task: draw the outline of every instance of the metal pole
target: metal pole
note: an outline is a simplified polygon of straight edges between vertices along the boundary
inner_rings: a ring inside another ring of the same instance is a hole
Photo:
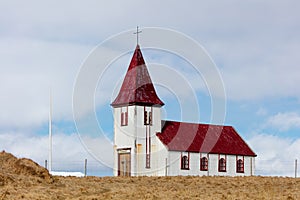
[[[297,158],[295,161],[295,178],[297,178]]]
[[[167,176],[167,157],[165,160],[165,176]]]
[[[253,176],[253,160],[251,156],[250,161],[250,175]]]
[[[85,178],[87,175],[87,159],[85,159],[85,162],[84,173]]]
[[[209,153],[207,153],[208,164],[207,169],[207,176],[211,175],[210,174],[210,160]]]
[[[47,160],[45,160],[45,168],[48,169],[47,162]]]
[[[52,94],[51,89],[50,87],[49,101],[49,105],[50,103],[49,108],[49,167],[48,169],[50,173],[52,170]]]

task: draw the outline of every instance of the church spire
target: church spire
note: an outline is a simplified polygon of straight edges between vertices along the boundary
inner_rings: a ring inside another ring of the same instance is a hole
[[[139,45],[137,44],[136,48],[133,55],[128,69],[118,95],[111,105],[115,107],[127,105],[137,105],[158,106],[163,106],[164,104],[157,95],[153,84],[146,66],[141,50]]]

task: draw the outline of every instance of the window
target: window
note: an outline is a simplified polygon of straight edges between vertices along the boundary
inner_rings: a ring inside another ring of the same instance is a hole
[[[219,159],[219,172],[226,172],[226,160],[224,158],[220,158],[222,159]]]
[[[128,107],[126,107],[125,110],[121,109],[121,126],[127,126],[128,124]]]
[[[148,125],[148,112],[146,111],[144,111],[144,125]]]
[[[151,126],[152,124],[152,112],[150,110],[149,115],[149,116],[148,119],[149,117],[148,121]]]
[[[144,125],[152,125],[152,107],[151,110],[147,110],[146,111],[146,107],[144,107]],[[149,107],[147,108],[149,109]]]
[[[203,171],[207,171],[208,169],[208,159],[206,157],[202,157],[200,160],[200,170]]]
[[[189,170],[189,157],[185,155],[186,156],[182,156],[181,161],[181,169],[188,170]]]
[[[238,159],[237,162],[237,173],[244,173],[244,163],[242,159]]]

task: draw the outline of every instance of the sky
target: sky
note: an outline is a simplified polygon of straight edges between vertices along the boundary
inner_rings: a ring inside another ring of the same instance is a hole
[[[165,103],[163,112],[166,119],[182,121],[198,121],[210,124],[213,111],[211,107],[214,94],[209,93],[209,79],[197,76],[191,70],[191,63],[179,56],[156,48],[143,48],[150,44],[164,44],[165,36],[152,34],[151,29],[166,31],[182,35],[201,46],[206,57],[210,59],[221,79],[214,82],[222,82],[226,110],[224,118],[224,124],[232,125],[256,153],[256,174],[263,175],[294,176],[294,159],[300,159],[300,93],[299,89],[300,61],[300,25],[299,0],[268,0],[264,1],[252,0],[224,0],[176,2],[172,1],[63,1],[2,1],[0,5],[0,148],[19,157],[28,157],[42,165],[48,157],[48,138],[49,92],[51,87],[53,107],[53,170],[83,171],[84,159],[88,159],[88,173],[99,175],[111,175],[113,126],[113,119],[110,104],[117,93],[136,44],[134,32],[137,24],[143,32],[139,35],[142,51],[158,94]],[[78,125],[74,116],[74,92],[83,68],[92,57],[97,49],[104,47],[105,41],[110,41],[98,59],[99,64],[111,55],[119,55],[107,66],[103,78],[98,77],[93,99],[96,117],[103,135],[98,137],[78,132]],[[188,106],[191,93],[184,91],[184,84],[178,84],[176,76],[167,76],[167,72],[173,72],[191,87],[200,111],[200,119],[189,118],[194,107]],[[190,46],[186,43],[177,42],[176,46],[186,50]],[[122,41],[112,48],[119,36],[124,36]],[[170,70],[162,73],[156,69]],[[194,53],[192,48],[187,53]],[[193,58],[197,58],[197,51]]]

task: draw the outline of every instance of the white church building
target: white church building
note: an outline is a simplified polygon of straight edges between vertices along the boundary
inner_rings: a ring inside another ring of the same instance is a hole
[[[235,130],[232,126],[217,125],[209,124],[201,124],[172,121],[166,121],[161,119],[161,107],[165,105],[159,98],[156,92],[148,71],[139,45],[137,45],[132,58],[120,90],[116,98],[111,104],[113,108],[114,126],[114,176],[166,176],[189,175],[197,175],[244,176],[254,175],[255,163],[256,154],[251,149]]]

